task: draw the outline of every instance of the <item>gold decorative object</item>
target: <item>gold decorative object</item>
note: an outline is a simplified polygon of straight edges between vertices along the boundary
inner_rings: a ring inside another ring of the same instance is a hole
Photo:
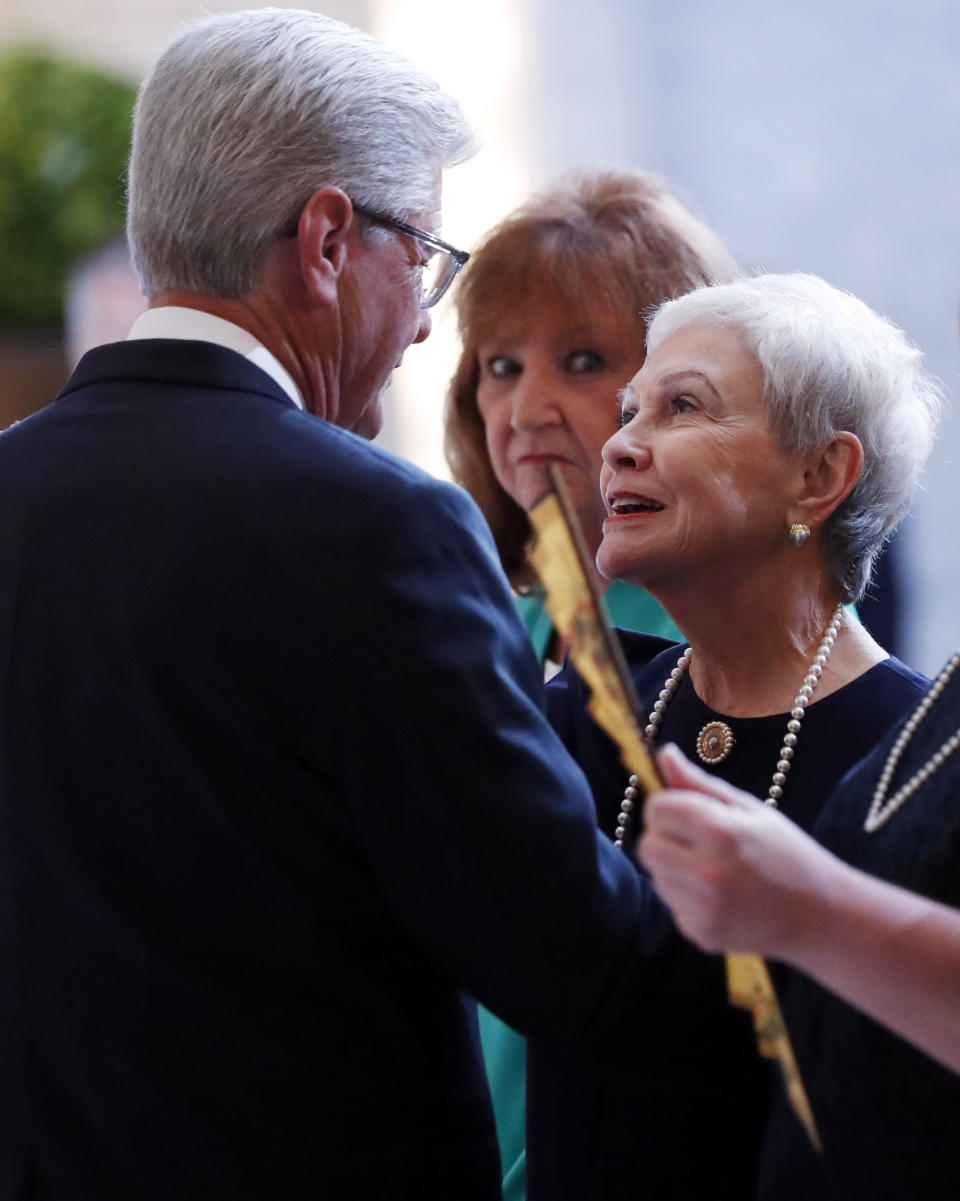
[[[712,766],[723,762],[730,754],[735,744],[735,738],[731,727],[725,722],[715,721],[707,724],[699,732],[696,743],[697,756],[705,763]]]

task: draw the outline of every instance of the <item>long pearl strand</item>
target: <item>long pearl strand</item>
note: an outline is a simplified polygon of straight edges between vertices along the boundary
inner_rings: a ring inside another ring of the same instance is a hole
[[[782,796],[787,776],[791,768],[805,711],[819,682],[836,641],[843,619],[844,607],[840,602],[835,609],[793,704],[765,803],[776,808]],[[647,740],[652,743],[656,740],[665,710],[688,669],[694,651],[688,645],[665,681],[651,712],[644,733]],[[624,793],[614,837],[615,846],[622,849],[623,843],[630,817],[634,810],[639,791],[637,776],[631,775]]]
[[[960,730],[954,733],[892,797],[886,800],[886,794],[902,755],[919,727],[930,711],[960,664],[960,651],[956,651],[943,669],[926,695],[905,724],[889,753],[878,781],[864,825],[865,832],[874,833],[927,781],[960,746]]]

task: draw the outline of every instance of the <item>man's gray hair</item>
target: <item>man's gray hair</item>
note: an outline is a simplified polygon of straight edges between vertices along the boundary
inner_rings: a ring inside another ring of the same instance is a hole
[[[318,188],[340,186],[356,203],[401,219],[433,208],[438,171],[462,161],[474,151],[474,137],[456,102],[409,60],[347,24],[309,11],[266,9],[219,14],[192,24],[165,50],[141,88],[135,109],[128,186],[128,237],[141,288],[147,296],[172,287],[235,298],[254,291],[264,254],[272,240],[293,229],[303,205]]]
[[[678,330],[701,325],[719,325],[736,328],[761,364],[770,429],[778,445],[786,451],[810,452],[842,430],[856,434],[864,448],[864,471],[854,490],[825,523],[824,531],[833,560],[836,581],[845,599],[857,600],[865,590],[876,555],[908,509],[933,442],[942,405],[942,387],[922,369],[923,355],[898,328],[855,297],[811,275],[797,273],[744,278],[728,284],[701,288],[659,307],[651,317],[647,337],[648,353]]]

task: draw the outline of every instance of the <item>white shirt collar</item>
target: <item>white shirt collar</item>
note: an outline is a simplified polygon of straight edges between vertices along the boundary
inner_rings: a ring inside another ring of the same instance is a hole
[[[300,409],[305,408],[302,396],[289,373],[272,353],[250,333],[238,325],[210,313],[181,306],[161,306],[146,311],[135,321],[127,339],[173,339],[206,341],[232,350],[247,358],[273,378]]]

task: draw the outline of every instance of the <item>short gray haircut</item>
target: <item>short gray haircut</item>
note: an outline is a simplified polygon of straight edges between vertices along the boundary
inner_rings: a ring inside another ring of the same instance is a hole
[[[268,8],[215,15],[191,24],[168,46],[141,87],[135,110],[128,182],[128,238],[137,275],[146,296],[171,287],[235,298],[255,290],[264,254],[273,240],[292,231],[304,203],[321,186],[340,186],[355,203],[401,219],[432,208],[438,172],[472,155],[475,139],[456,102],[415,65],[396,52],[345,23],[312,12]],[[390,235],[371,229],[373,239]]]
[[[680,329],[707,324],[736,328],[761,365],[770,430],[782,450],[809,453],[842,430],[854,433],[864,446],[864,466],[860,481],[823,526],[838,586],[845,600],[859,600],[867,584],[876,555],[908,510],[933,442],[943,401],[941,385],[922,370],[923,355],[896,326],[855,297],[807,273],[757,275],[726,284],[701,288],[660,306],[651,317],[647,337],[648,352]]]

